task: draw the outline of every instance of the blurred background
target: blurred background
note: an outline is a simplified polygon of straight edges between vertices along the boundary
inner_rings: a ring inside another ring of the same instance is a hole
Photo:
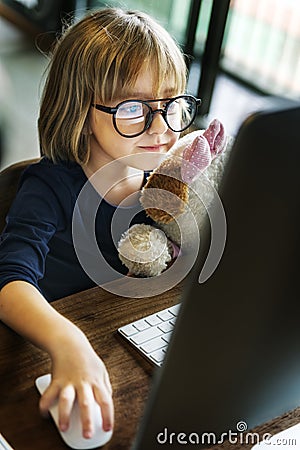
[[[235,135],[243,119],[252,112],[268,107],[278,99],[300,100],[300,0],[107,0],[65,0],[0,0],[0,146],[1,152],[0,169],[20,160],[36,157],[40,154],[37,133],[37,123],[39,104],[48,59],[47,54],[51,44],[60,33],[63,21],[77,20],[89,9],[116,6],[146,11],[162,24],[178,42],[187,56],[190,73],[187,92],[203,99],[196,122],[196,127],[204,127],[211,119],[216,117],[222,120],[228,133]]]

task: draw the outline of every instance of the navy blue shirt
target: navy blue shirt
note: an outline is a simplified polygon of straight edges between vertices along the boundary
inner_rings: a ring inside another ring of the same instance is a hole
[[[39,163],[29,166],[22,175],[18,192],[7,217],[7,224],[0,238],[0,289],[9,282],[17,280],[27,281],[38,288],[49,301],[71,294],[114,279],[127,273],[128,269],[119,260],[116,245],[123,232],[133,223],[152,223],[139,205],[117,208],[103,200],[90,184],[80,165],[76,163],[65,162],[54,164],[44,157]],[[87,244],[86,234],[90,234],[89,227],[93,224],[96,243]],[[77,198],[83,191],[87,195],[78,205]],[[116,209],[118,213],[112,230],[111,225]],[[79,213],[74,215],[74,207]],[[93,272],[97,272],[97,276],[93,278]],[[94,212],[96,204],[99,208]],[[100,260],[97,255],[101,255]]]

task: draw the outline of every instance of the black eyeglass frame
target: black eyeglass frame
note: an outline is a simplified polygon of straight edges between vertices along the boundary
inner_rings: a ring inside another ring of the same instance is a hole
[[[114,107],[108,107],[103,105],[91,103],[93,107],[103,112],[113,115],[113,124],[116,131],[122,136],[126,138],[133,138],[138,136],[144,133],[151,126],[155,113],[161,113],[169,129],[170,129],[174,132],[182,132],[191,126],[195,118],[197,113],[197,109],[201,104],[201,99],[198,99],[192,95],[187,94],[183,94],[172,98],[166,98],[150,100],[145,101],[143,100],[133,99],[125,100],[121,102]],[[121,132],[118,128],[116,124],[116,119],[115,115],[117,112],[119,107],[124,104],[137,102],[137,101],[145,105],[149,108],[149,113],[146,118],[144,129],[142,131],[129,136]],[[180,130],[176,130],[172,128],[168,122],[167,118],[167,114],[168,110],[170,104],[180,98],[188,98],[193,100],[195,104],[195,110],[192,118],[189,124]],[[159,109],[154,110],[149,103],[161,102],[163,101],[167,103],[164,109],[159,108]]]

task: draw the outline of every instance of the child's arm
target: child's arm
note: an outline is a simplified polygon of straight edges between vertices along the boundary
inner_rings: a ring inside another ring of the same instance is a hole
[[[17,332],[48,353],[52,361],[52,382],[41,398],[40,403],[40,410],[45,413],[57,398],[59,399],[60,428],[65,431],[68,426],[70,412],[76,395],[80,406],[83,431],[83,436],[87,438],[91,436],[93,432],[91,422],[91,408],[94,398],[101,407],[103,421],[103,428],[106,432],[113,427],[113,407],[111,387],[106,369],[102,361],[95,352],[83,332],[71,322],[56,311],[44,298],[35,287],[25,281],[13,281],[4,286],[0,292],[0,319]]]

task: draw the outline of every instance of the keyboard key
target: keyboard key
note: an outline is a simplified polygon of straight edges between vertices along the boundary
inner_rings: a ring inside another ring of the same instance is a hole
[[[176,316],[178,315],[180,308],[180,304],[176,304],[178,305],[175,305],[168,309],[169,311],[170,312]]]
[[[141,349],[147,353],[150,353],[167,346],[167,344],[165,340],[164,341],[160,335],[159,337],[152,339],[149,341],[148,341],[141,346]]]
[[[168,310],[164,310],[162,311],[157,314],[159,318],[160,318],[164,321],[166,321],[172,319],[174,317]]]
[[[160,349],[150,355],[150,358],[153,359],[155,363],[159,363],[163,362],[164,358],[165,358],[166,352],[164,350]]]
[[[120,329],[123,334],[128,337],[129,337],[137,333],[139,331],[131,324],[127,324],[129,325],[124,326]]]
[[[164,322],[157,327],[162,330],[165,334],[166,333],[173,330],[174,326],[171,322],[171,321],[169,322]]]
[[[140,319],[142,320],[139,320],[133,323],[133,325],[138,331],[142,331],[150,327],[150,324],[144,319]]]
[[[149,340],[158,336],[162,334],[162,331],[157,327],[151,327],[147,329],[138,333],[137,335],[130,338],[135,344],[140,345]]]
[[[166,333],[162,335],[162,339],[163,339],[168,343],[170,340],[172,333],[173,332],[169,332],[167,333]]]
[[[163,322],[162,321],[157,315],[158,314],[154,314],[149,316],[145,319],[151,326],[154,326],[159,324]]]

